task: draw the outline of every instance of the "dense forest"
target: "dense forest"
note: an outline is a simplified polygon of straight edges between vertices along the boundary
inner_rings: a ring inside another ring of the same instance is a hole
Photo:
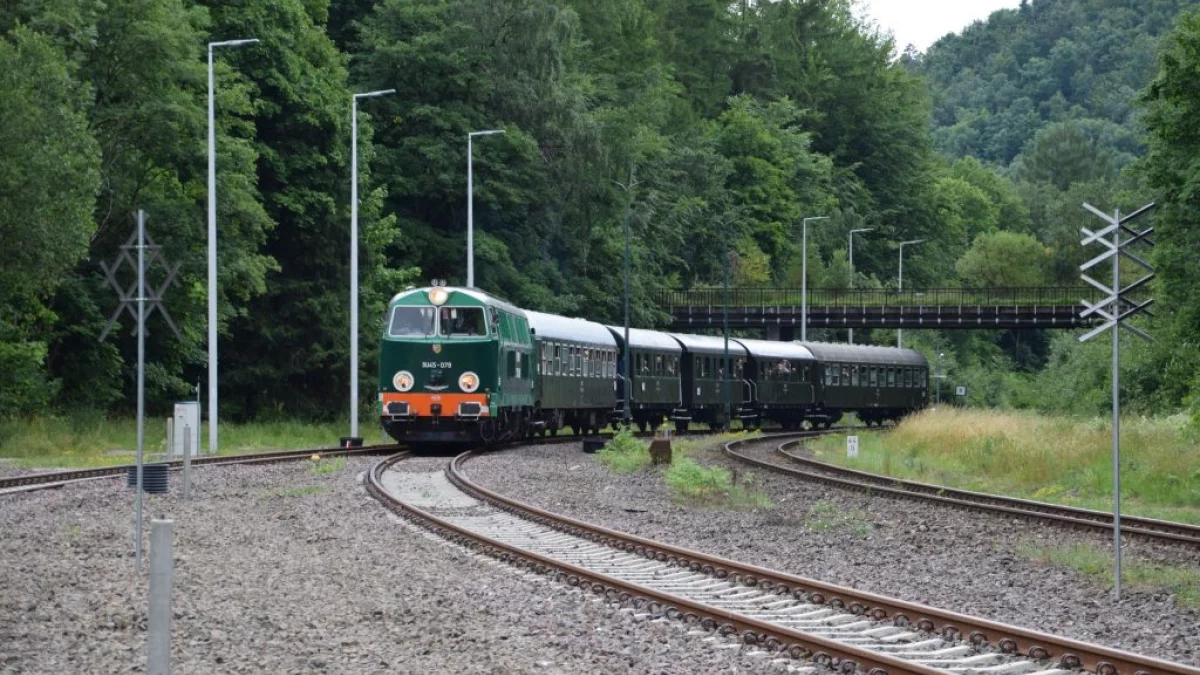
[[[1083,200],[1108,209],[1158,201],[1160,301],[1176,309],[1155,319],[1159,343],[1130,351],[1130,385],[1141,408],[1189,406],[1200,387],[1194,343],[1200,329],[1200,275],[1188,263],[1195,238],[1194,196],[1200,23],[1183,0],[1032,0],[937,42],[926,54],[898,50],[889,35],[857,18],[852,0],[370,0],[243,0],[218,3],[189,0],[29,0],[0,7],[0,416],[60,410],[129,411],[135,352],[128,313],[105,341],[96,339],[118,302],[101,264],[114,262],[132,231],[135,209],[146,209],[150,234],[179,273],[163,298],[182,335],[155,316],[149,320],[147,390],[152,407],[191,395],[206,366],[206,43],[255,37],[259,44],[215,50],[222,416],[232,419],[337,416],[347,387],[351,94],[393,88],[396,94],[359,102],[360,264],[364,382],[371,382],[379,311],[395,290],[433,278],[465,282],[467,133],[493,127],[506,133],[475,139],[474,158],[476,285],[530,308],[613,321],[619,317],[624,217],[633,228],[633,321],[648,326],[663,322],[653,291],[719,283],[725,255],[736,286],[799,285],[801,218],[830,216],[809,229],[809,285],[894,287],[897,241],[921,238],[927,243],[906,252],[906,285],[1023,286],[1075,284]],[[977,403],[1096,410],[1105,400],[1104,370],[1067,334],[915,332],[913,343],[944,360]],[[854,280],[847,261],[846,234],[863,226],[875,230],[856,244]]]

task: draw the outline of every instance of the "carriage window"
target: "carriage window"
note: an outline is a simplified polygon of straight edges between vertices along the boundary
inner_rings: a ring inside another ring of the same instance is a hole
[[[859,366],[851,366],[851,382],[852,386],[859,386]]]
[[[574,375],[578,377],[582,375],[582,350],[577,347],[574,350]]]
[[[887,370],[887,386],[891,387],[895,387],[895,368],[889,367]]]
[[[850,386],[849,370],[849,366],[843,365],[841,368],[841,378],[842,386]]]
[[[443,336],[482,336],[487,335],[486,324],[482,307],[443,307],[440,312],[439,333]]]
[[[672,356],[668,368],[668,374],[672,376],[677,375],[679,368],[679,356]]]
[[[405,337],[416,336],[421,337],[434,335],[435,329],[435,310],[431,307],[395,307],[392,312],[388,333],[390,337]]]
[[[878,385],[878,367],[871,367],[868,369],[869,373],[869,385],[873,387]]]
[[[913,382],[912,373],[912,368],[904,368],[904,387],[912,387]]]
[[[823,368],[824,374],[824,382],[825,386],[832,386],[832,376],[833,368],[829,364],[825,364]]]
[[[927,369],[920,369],[920,387],[924,389],[927,385]]]

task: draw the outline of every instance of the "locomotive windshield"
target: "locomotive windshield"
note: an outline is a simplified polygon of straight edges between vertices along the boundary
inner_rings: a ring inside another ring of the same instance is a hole
[[[435,329],[435,310],[431,307],[394,307],[388,331],[390,337],[425,337],[434,335]]]
[[[442,307],[440,317],[440,326],[439,333],[443,336],[487,336],[487,330],[483,309],[478,307]]]

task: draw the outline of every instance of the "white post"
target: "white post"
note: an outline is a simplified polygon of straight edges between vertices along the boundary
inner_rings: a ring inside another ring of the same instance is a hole
[[[144,433],[144,355],[145,281],[144,268],[145,234],[144,230],[145,220],[145,212],[139,209],[137,213],[138,240],[137,249],[138,273],[137,308],[137,454],[135,510],[135,568],[140,571],[142,535],[143,486]]]
[[[147,618],[147,675],[168,675],[170,671],[171,601],[173,589],[173,521],[167,520],[152,520],[149,602]]]
[[[467,288],[474,288],[473,225],[473,137],[505,133],[505,130],[493,130],[474,131],[468,133],[467,190],[468,194],[467,253]]]
[[[190,483],[191,461],[191,444],[190,439],[191,433],[190,426],[184,425],[183,448],[183,466],[182,470],[183,486],[183,498],[186,500],[190,499]]]
[[[825,219],[828,217],[811,217],[802,219],[802,305],[801,328],[801,341],[807,341],[807,248],[806,244],[807,222],[812,221]]]
[[[848,249],[850,273],[849,285],[850,289],[854,289],[854,279],[855,271],[853,257],[854,234],[869,232],[874,230],[874,228],[862,228],[860,229],[852,229],[849,233],[848,239],[849,243]],[[854,345],[854,332],[853,327],[849,328],[848,343]]]
[[[217,346],[217,266],[216,193],[216,138],[215,129],[213,51],[215,47],[236,46],[257,43],[258,39],[247,39],[216,42],[209,42],[208,47],[208,93],[207,102],[208,142],[208,233],[207,242],[208,264],[208,305],[208,376],[209,398],[209,449],[212,454],[217,453],[217,375],[218,371]]]
[[[359,304],[358,295],[358,216],[357,143],[357,102],[359,98],[375,97],[396,92],[394,88],[352,95],[352,124],[351,161],[352,165],[351,196],[350,270],[350,437],[358,440],[358,415],[359,409],[358,378],[359,374],[358,335],[359,322],[358,317]]]

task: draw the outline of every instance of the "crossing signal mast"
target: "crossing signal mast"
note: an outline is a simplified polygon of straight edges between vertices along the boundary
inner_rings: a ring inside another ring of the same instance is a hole
[[[1112,447],[1113,481],[1114,547],[1114,593],[1117,600],[1121,599],[1121,523],[1120,519],[1119,348],[1119,329],[1124,329],[1145,340],[1152,341],[1151,335],[1127,322],[1138,314],[1152,315],[1149,308],[1155,300],[1149,298],[1139,303],[1130,295],[1146,286],[1155,276],[1154,266],[1128,249],[1137,244],[1154,245],[1150,237],[1154,229],[1137,230],[1129,227],[1129,223],[1153,209],[1155,204],[1151,203],[1123,217],[1118,209],[1111,216],[1085,202],[1082,206],[1106,222],[1106,226],[1095,232],[1081,227],[1083,247],[1098,243],[1106,250],[1080,266],[1081,279],[1104,294],[1103,299],[1094,304],[1082,301],[1084,308],[1079,318],[1098,316],[1105,322],[1079,338],[1079,342],[1086,342],[1110,331],[1112,336]],[[1122,257],[1141,267],[1145,275],[1122,288],[1120,276],[1120,261]],[[1092,268],[1111,260],[1112,286],[1099,282],[1087,274]]]

